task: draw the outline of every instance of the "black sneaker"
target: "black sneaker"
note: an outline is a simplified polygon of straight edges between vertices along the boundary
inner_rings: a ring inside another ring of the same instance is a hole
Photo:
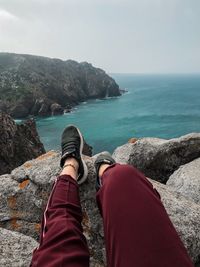
[[[79,164],[78,175],[78,181],[77,179],[78,184],[80,184],[84,182],[87,178],[88,173],[88,169],[82,157],[83,144],[84,144],[82,135],[79,129],[72,125],[68,125],[63,132],[61,140],[61,146],[62,154],[61,158],[60,165],[62,168],[65,162],[65,161],[68,157],[72,157],[76,159],[77,160]]]
[[[94,163],[94,164],[96,171],[97,178],[96,181],[96,190],[98,191],[102,185],[101,182],[99,175],[98,175],[100,167],[103,164],[107,164],[111,165],[115,163],[116,163],[114,159],[112,157],[109,152],[105,152],[101,154],[96,158],[96,159]]]

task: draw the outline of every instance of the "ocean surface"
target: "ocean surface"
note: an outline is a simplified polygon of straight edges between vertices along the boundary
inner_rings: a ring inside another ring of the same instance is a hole
[[[60,136],[66,125],[71,124],[77,125],[83,133],[86,140],[93,148],[94,154],[106,150],[111,152],[117,147],[127,142],[130,138],[134,137],[138,138],[145,137],[174,138],[192,132],[200,132],[200,74],[182,75],[159,75],[127,74],[110,74],[116,81],[122,89],[126,89],[129,91],[119,97],[92,100],[82,103],[71,112],[64,115],[37,119],[37,126],[41,139],[45,146],[46,150],[54,149],[59,151],[60,147]]]

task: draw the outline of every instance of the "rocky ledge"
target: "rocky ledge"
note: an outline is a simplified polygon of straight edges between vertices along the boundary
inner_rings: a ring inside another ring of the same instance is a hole
[[[168,140],[146,138],[138,140],[134,140],[134,143],[125,145],[116,149],[113,155],[118,162],[124,163],[135,164],[148,175],[150,181],[159,192],[165,207],[177,231],[185,245],[194,263],[198,264],[200,253],[200,196],[199,192],[200,176],[200,133],[198,134],[192,134],[179,138]],[[0,266],[27,266],[31,258],[31,252],[37,245],[38,238],[40,229],[40,221],[53,181],[60,171],[59,164],[60,154],[54,151],[51,151],[46,154],[42,155],[34,160],[28,161],[21,166],[13,170],[11,174],[2,175],[0,178],[0,238],[4,241],[0,243]],[[91,267],[101,267],[106,266],[102,221],[97,208],[95,198],[95,178],[94,161],[96,156],[90,157],[84,156],[89,169],[89,173],[87,181],[80,187],[80,194],[84,216],[83,224],[84,232],[89,244],[91,256]],[[167,181],[167,185],[160,183],[152,179]],[[140,159],[138,154],[141,153]],[[158,169],[157,173],[154,168]]]
[[[92,65],[86,62],[79,63],[71,60],[63,61],[59,59],[53,59],[37,56],[16,54],[4,53],[0,53],[0,110],[5,111],[15,118],[21,118],[26,117],[29,115],[37,115],[42,116],[63,114],[64,111],[68,112],[71,108],[73,106],[88,99],[109,97],[113,96],[117,96],[121,95],[119,87],[114,80],[110,77],[101,69],[93,67]]]

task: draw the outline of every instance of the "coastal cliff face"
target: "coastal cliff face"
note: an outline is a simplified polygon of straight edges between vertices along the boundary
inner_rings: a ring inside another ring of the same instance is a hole
[[[37,157],[45,152],[44,147],[40,140],[39,136],[37,132],[35,121],[31,119],[22,124],[18,125],[15,122],[10,116],[4,113],[0,112],[0,174],[10,173],[10,171],[22,164],[26,161]]]
[[[68,111],[73,106],[84,100],[95,98],[101,98],[115,96],[119,96],[120,92],[119,87],[114,80],[110,77],[101,69],[93,67],[92,65],[86,62],[79,63],[71,60],[63,61],[59,59],[52,59],[38,56],[4,53],[0,53],[0,110],[5,111],[15,118],[22,118],[31,115],[39,115],[41,116],[54,114],[52,115],[62,114],[66,110]]]
[[[36,241],[39,236],[41,217],[54,181],[60,170],[59,162],[61,155],[53,150],[33,160],[26,162],[21,166],[13,170],[11,174],[2,175],[0,178],[0,194],[1,202],[0,225],[0,237],[2,241],[0,244],[0,266],[20,266],[14,264],[19,261],[21,266],[27,266],[31,259],[31,251],[38,245]],[[200,148],[199,143],[200,137],[200,133],[197,133],[170,140],[170,149],[172,154],[175,147],[176,157],[171,155],[177,163],[174,167],[169,178],[167,171],[164,181],[168,180],[169,184],[165,185],[151,179],[160,178],[160,174],[164,175],[163,169],[158,169],[160,173],[149,177],[149,180],[158,191],[168,214],[195,264],[199,263],[200,251],[200,223],[199,219],[200,215],[200,198],[199,191],[195,189],[199,186],[200,172]],[[94,162],[97,155],[91,157],[85,156],[85,160],[89,170],[88,179],[80,187],[80,197],[83,210],[83,229],[89,245],[91,256],[90,267],[106,267],[106,260],[103,233],[103,224],[95,200],[95,185],[96,175],[94,166]],[[154,149],[160,156],[160,163],[156,157],[151,156],[151,162],[155,161],[158,165],[161,164],[166,152],[161,144],[165,141],[157,138],[157,146],[154,138],[145,139],[135,140],[134,144],[128,144],[128,149],[123,146],[116,149],[113,155],[118,162],[123,164],[128,163],[132,165],[134,153],[137,160],[137,151],[143,151],[142,156],[149,155],[149,148],[154,156]],[[143,162],[137,161],[138,167],[146,172]],[[183,140],[189,154],[182,154],[183,147],[182,146]],[[153,148],[146,145],[150,143],[152,139]],[[148,167],[154,169],[154,163]],[[192,169],[195,169],[195,174],[192,175]],[[146,158],[147,165],[150,159]],[[196,146],[196,152],[192,145]],[[191,153],[195,154],[191,159]],[[18,244],[17,250],[14,244]],[[169,148],[169,144],[165,145]]]

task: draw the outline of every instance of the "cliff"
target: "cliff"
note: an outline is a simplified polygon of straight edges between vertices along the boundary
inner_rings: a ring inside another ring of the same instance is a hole
[[[200,187],[200,133],[194,133],[179,138],[168,140],[149,138],[143,138],[134,142],[117,148],[113,154],[117,162],[130,164],[137,163],[137,167],[144,171],[145,175],[153,173],[149,180],[158,191],[160,193],[162,201],[177,231],[185,245],[191,257],[196,264],[199,260],[200,252],[200,223],[199,219],[200,215],[200,197],[199,193]],[[60,171],[59,163],[61,155],[53,150],[33,160],[26,162],[21,166],[13,170],[11,174],[7,174],[0,177],[0,194],[1,202],[0,225],[0,237],[2,241],[0,244],[0,265],[5,266],[27,266],[30,261],[32,251],[37,245],[37,241],[39,236],[41,216],[49,195],[53,182]],[[92,157],[84,156],[89,170],[88,180],[80,186],[80,196],[82,204],[84,217],[83,222],[84,233],[87,238],[91,254],[91,267],[102,267],[106,266],[105,250],[104,246],[102,221],[96,205],[95,196],[95,181],[96,177],[94,165],[96,155]],[[169,160],[169,165],[161,163],[166,157],[166,164]],[[161,179],[168,184],[156,182]],[[155,174],[154,167],[157,166],[158,170]],[[139,162],[139,153],[142,159]],[[158,168],[160,163],[163,168]],[[170,172],[167,171],[171,165]]]
[[[86,62],[79,63],[71,60],[63,61],[59,59],[54,59],[43,57],[27,55],[4,53],[0,53],[0,110],[5,111],[15,118],[22,118],[31,115],[39,115],[41,116],[55,114],[62,114],[65,110],[69,111],[72,106],[88,99],[109,97],[114,96],[119,96],[120,92],[119,87],[114,80],[110,77],[101,69],[93,67],[92,65]]]
[[[20,125],[17,125],[13,119],[8,115],[4,113],[0,112],[0,174],[9,173],[15,168],[22,164],[26,161],[37,157],[45,152],[44,146],[40,141],[39,136],[37,132],[35,121],[31,119]]]

